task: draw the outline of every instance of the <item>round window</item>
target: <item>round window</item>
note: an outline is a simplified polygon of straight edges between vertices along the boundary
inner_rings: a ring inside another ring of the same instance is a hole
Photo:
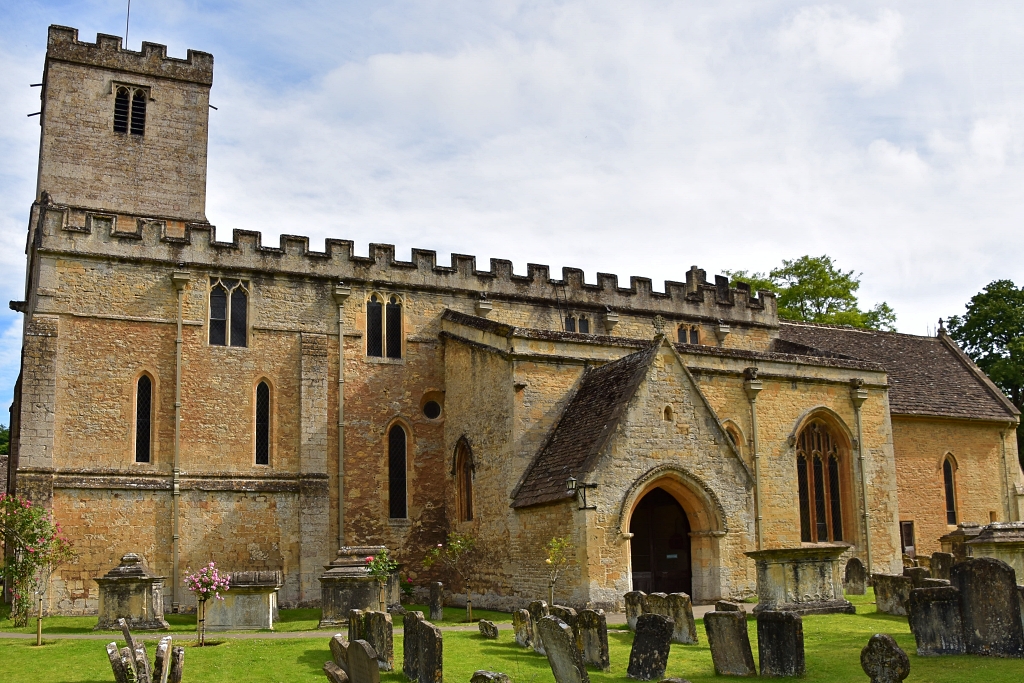
[[[429,419],[435,419],[439,417],[441,413],[441,405],[436,401],[431,400],[426,402],[423,406],[423,414]]]

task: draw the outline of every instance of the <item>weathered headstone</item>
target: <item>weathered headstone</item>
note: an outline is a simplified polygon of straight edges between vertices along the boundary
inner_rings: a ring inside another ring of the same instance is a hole
[[[624,594],[624,598],[625,610],[628,626],[631,631],[635,631],[638,617],[646,612],[647,598],[646,594],[640,591],[631,591]]]
[[[579,649],[577,648],[575,636],[571,628],[564,621],[554,616],[545,616],[538,622],[538,631],[541,639],[544,643],[545,652],[556,683],[589,683],[589,677]]]
[[[111,642],[106,647],[107,652],[114,676],[115,683],[130,683],[118,648],[116,642]]]
[[[323,670],[329,682],[330,683],[349,683],[349,679],[347,673],[333,661],[326,661],[323,666]]]
[[[931,578],[930,571],[923,567],[916,566],[914,567],[905,568],[903,572],[904,576],[909,577],[911,580],[913,588],[918,588],[922,587],[922,582],[926,579]]]
[[[879,612],[901,616],[906,616],[905,604],[912,588],[912,582],[910,577],[884,574],[873,574],[872,579],[876,601],[876,607]]]
[[[696,644],[698,639],[690,595],[680,592],[668,594],[667,602],[668,610],[668,616],[674,621],[675,625],[672,642],[683,644]]]
[[[423,617],[423,613],[418,611],[407,611],[403,618],[403,662],[402,671],[409,680],[417,680],[419,669],[418,659],[419,643],[419,630]]]
[[[333,661],[338,667],[347,672],[348,668],[348,643],[340,633],[334,635],[329,642],[329,646],[332,656]]]
[[[911,591],[908,603],[908,619],[910,628],[915,637],[918,655],[966,654],[966,649],[960,607],[959,590],[949,586],[937,588],[918,588]]]
[[[169,676],[172,636],[162,637],[157,646],[152,674],[153,683],[167,683]]]
[[[393,642],[393,621],[391,615],[385,612],[373,611],[367,611],[364,615],[364,638],[374,649],[377,654],[380,670],[389,671],[393,670],[394,661]]]
[[[872,683],[898,683],[908,677],[910,670],[909,658],[892,637],[886,634],[875,634],[861,652],[861,664],[864,671],[870,678]]]
[[[130,683],[134,683],[137,681],[137,677],[134,654],[127,646],[119,650],[119,654],[122,664],[122,666]]]
[[[432,582],[430,585],[430,592],[429,617],[430,621],[443,621],[444,617],[443,613],[444,591],[444,585],[440,582]]]
[[[595,666],[606,672],[610,667],[610,663],[606,616],[603,610],[596,610],[584,609],[577,615],[576,630],[577,646],[580,650],[585,664]]]
[[[637,617],[636,630],[631,650],[627,673],[628,677],[639,680],[660,680],[664,675],[667,665],[674,625],[670,618],[657,614],[649,613]]]
[[[135,649],[135,641],[127,622],[124,618],[119,618],[116,622],[118,628],[121,630],[127,646],[133,653]]]
[[[716,674],[727,676],[756,676],[757,672],[749,639],[746,616],[742,611],[716,611],[705,613],[704,622]]]
[[[959,590],[961,613],[967,652],[973,654],[1010,657],[1024,657],[1024,631],[1013,568],[998,559],[983,557],[969,559],[952,567],[950,575],[952,586]]]
[[[511,679],[507,674],[483,670],[478,670],[472,675],[470,683],[512,683]]]
[[[845,593],[853,595],[862,595],[866,594],[866,572],[862,561],[856,557],[852,557],[847,563],[845,570],[844,585],[844,589]]]
[[[950,576],[950,570],[954,563],[954,557],[951,553],[941,552],[936,552],[931,555],[930,569],[932,578],[949,580]]]
[[[518,609],[513,612],[513,628],[515,635],[515,642],[522,647],[532,647],[533,635],[532,623],[530,613],[524,609]]]
[[[348,650],[348,660],[349,668],[347,672],[351,683],[380,683],[380,670],[376,653],[371,645],[365,640],[359,639],[350,642]]]
[[[930,578],[925,578],[921,580],[920,585],[916,588],[931,588],[946,587],[951,585],[949,580]]]
[[[805,663],[802,617],[794,612],[785,612],[765,611],[757,614],[757,624],[760,670],[760,676],[779,677],[789,677],[804,675]]]
[[[181,683],[183,675],[185,649],[180,646],[175,646],[172,651],[171,662],[168,683]]]
[[[741,612],[745,611],[742,606],[738,603],[730,601],[720,600],[715,603],[715,611],[724,612]]]
[[[545,654],[542,635],[538,629],[538,626],[541,619],[549,615],[548,604],[542,600],[538,600],[530,603],[527,609],[530,615],[533,635],[532,646],[535,652],[539,654]]]
[[[1018,585],[1017,588],[1018,602],[1021,615],[1022,623],[1022,629],[1024,629],[1024,585]]]
[[[668,600],[668,594],[661,592],[647,593],[644,613],[648,613],[659,614],[666,617],[671,618],[669,611]]]
[[[577,625],[577,614],[574,608],[560,605],[551,605],[549,609],[549,615],[557,617],[569,626],[573,632],[575,641],[579,642],[579,635]]]
[[[133,652],[136,672],[136,678],[138,683],[152,683],[152,674],[144,641],[137,641]]]
[[[497,639],[499,636],[498,628],[493,622],[481,619],[479,622],[478,626],[480,634],[485,638],[490,639]]]
[[[356,640],[364,638],[364,618],[363,620],[364,610],[353,609],[349,611],[348,628],[348,641],[351,643]]]
[[[437,626],[427,621],[422,621],[418,623],[417,632],[419,642],[417,661],[419,670],[417,679],[418,683],[442,683],[443,677],[443,643],[442,632]]]

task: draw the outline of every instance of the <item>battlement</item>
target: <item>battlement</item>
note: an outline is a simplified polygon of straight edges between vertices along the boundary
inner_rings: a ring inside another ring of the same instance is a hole
[[[213,54],[189,49],[185,60],[167,56],[167,46],[143,41],[140,52],[122,49],[122,37],[98,33],[96,43],[78,41],[78,29],[51,24],[48,33],[47,59],[76,63],[124,72],[188,82],[211,86],[213,81]]]
[[[586,282],[581,268],[563,267],[560,279],[553,279],[549,266],[529,263],[526,275],[514,274],[511,260],[491,259],[489,270],[479,270],[474,255],[451,254],[450,265],[438,264],[435,250],[412,249],[410,261],[396,259],[394,244],[369,244],[369,256],[356,256],[353,240],[326,239],[324,252],[311,250],[308,237],[282,234],[278,247],[263,246],[261,232],[235,229],[230,242],[217,241],[215,227],[205,223],[184,223],[158,218],[107,214],[71,207],[41,205],[35,243],[39,250],[93,257],[168,263],[175,267],[243,273],[287,275],[409,289],[462,291],[487,299],[532,300],[598,310],[626,310],[677,317],[777,326],[775,295],[764,290],[755,297],[748,287],[730,288],[728,278],[717,276],[713,285],[707,281],[705,272],[694,266],[687,271],[685,282],[665,281],[663,292],[655,291],[651,278],[631,276],[628,287],[621,287],[616,274],[598,273],[595,284]]]

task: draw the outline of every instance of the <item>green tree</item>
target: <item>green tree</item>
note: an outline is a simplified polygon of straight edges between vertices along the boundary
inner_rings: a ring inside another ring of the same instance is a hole
[[[0,424],[0,455],[9,455],[9,449],[10,435],[9,428],[5,425]]]
[[[743,271],[724,271],[734,285],[741,282],[749,284],[752,290],[769,290],[777,295],[779,318],[791,320],[841,325],[884,330],[895,330],[896,313],[885,301],[868,310],[860,310],[856,293],[860,286],[860,273],[839,270],[831,257],[824,255],[819,257],[803,256],[794,260],[783,260],[782,265],[766,273]]]
[[[447,535],[446,544],[439,544],[427,552],[423,560],[424,567],[429,568],[439,563],[446,571],[450,579],[459,580],[464,584],[467,597],[467,621],[472,621],[472,605],[470,595],[470,576],[477,559],[475,551],[476,547],[476,539],[471,535],[451,532]]]
[[[568,565],[571,556],[574,552],[575,548],[570,537],[554,537],[547,544],[548,556],[545,561],[548,567],[549,579],[549,604],[554,605],[554,589],[560,575]]]
[[[951,316],[948,321],[949,335],[957,341],[967,354],[1008,397],[1019,410],[1024,406],[1024,288],[1018,289],[1011,280],[997,280],[990,283],[967,304],[965,314],[961,316]],[[1024,447],[1021,430],[1017,429],[1018,453],[1022,468],[1024,468]]]

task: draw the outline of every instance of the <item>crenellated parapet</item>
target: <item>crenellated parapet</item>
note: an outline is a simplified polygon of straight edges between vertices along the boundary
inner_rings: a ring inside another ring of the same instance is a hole
[[[778,321],[774,294],[762,290],[756,297],[747,287],[730,288],[728,278],[717,276],[714,283],[708,282],[705,272],[694,266],[687,271],[685,281],[665,281],[663,291],[656,291],[650,278],[631,276],[628,286],[621,286],[617,274],[598,273],[596,283],[586,283],[582,269],[564,267],[559,280],[553,277],[548,265],[528,264],[526,275],[515,274],[510,260],[490,259],[489,269],[481,271],[474,256],[453,253],[448,264],[438,263],[436,251],[413,248],[409,262],[397,259],[393,244],[370,244],[368,256],[357,256],[353,240],[327,239],[324,251],[311,251],[308,236],[281,235],[278,247],[264,246],[260,232],[234,229],[231,242],[218,241],[215,227],[205,223],[187,223],[164,219],[98,212],[67,206],[40,205],[35,243],[39,251],[70,254],[94,258],[164,262],[171,266],[248,275],[286,275],[415,290],[460,292],[484,299],[524,300],[596,310],[619,310],[775,327]]]
[[[213,54],[189,49],[185,60],[167,56],[167,46],[143,41],[141,51],[133,51],[122,48],[122,37],[98,33],[96,43],[78,41],[78,29],[51,24],[48,34],[47,59],[76,63],[120,71],[201,84],[211,86],[213,81]]]

